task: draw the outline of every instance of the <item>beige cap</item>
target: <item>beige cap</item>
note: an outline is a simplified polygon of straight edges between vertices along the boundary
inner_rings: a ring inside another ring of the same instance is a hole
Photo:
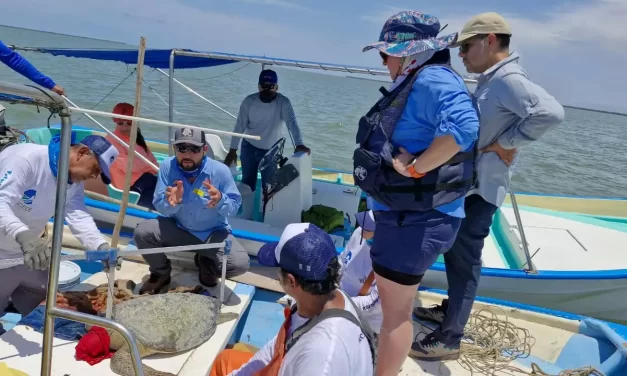
[[[511,29],[509,25],[500,14],[493,12],[485,12],[487,13],[482,13],[471,18],[463,27],[455,44],[450,47],[458,47],[467,40],[477,35],[486,34],[504,34],[511,35]]]

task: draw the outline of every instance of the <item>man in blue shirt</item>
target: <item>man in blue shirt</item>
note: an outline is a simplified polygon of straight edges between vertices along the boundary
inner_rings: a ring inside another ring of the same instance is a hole
[[[227,257],[227,278],[245,273],[249,267],[249,257],[246,251],[234,240],[226,217],[237,214],[242,200],[230,170],[227,166],[206,156],[208,149],[204,133],[197,129],[183,128],[176,131],[174,144],[175,156],[166,159],[161,163],[154,195],[153,204],[162,216],[139,224],[133,234],[138,249],[193,245],[205,243],[219,243],[230,237],[233,242],[231,252]],[[171,264],[165,254],[151,254],[142,256],[150,266],[151,276],[140,289],[140,294],[155,294],[170,283]],[[195,261],[199,269],[199,282],[209,288],[217,285],[222,266],[223,248],[212,248],[196,252]]]
[[[51,90],[60,95],[65,95],[64,89],[58,85],[50,78],[39,71],[31,64],[19,54],[8,47],[0,40],[0,61],[18,73],[41,86],[47,89]]]

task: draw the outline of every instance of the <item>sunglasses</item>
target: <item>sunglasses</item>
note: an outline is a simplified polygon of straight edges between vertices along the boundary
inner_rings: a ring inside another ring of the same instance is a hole
[[[116,124],[122,126],[122,125],[126,125],[131,126],[132,124],[132,122],[128,120],[119,120],[121,121],[117,121]]]
[[[202,147],[200,146],[184,144],[178,144],[180,145],[175,145],[175,148],[177,152],[181,153],[185,153],[189,152],[195,154],[200,153],[202,149]]]
[[[380,56],[385,64],[386,62],[387,64],[387,61],[388,55],[384,54],[383,52],[379,51]]]
[[[486,35],[479,35],[468,40],[461,44],[459,48],[460,52],[464,54],[468,52],[471,47],[478,41],[483,39],[487,37]]]
[[[276,86],[275,84],[271,84],[265,83],[267,84],[262,84],[260,85],[262,89],[268,90],[272,90],[272,89],[276,88]]]

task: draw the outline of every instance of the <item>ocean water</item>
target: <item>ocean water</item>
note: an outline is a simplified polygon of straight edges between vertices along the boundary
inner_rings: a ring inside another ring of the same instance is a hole
[[[625,133],[627,116],[567,108],[565,121],[538,141],[520,151],[512,187],[517,191],[590,196],[627,197],[627,155],[622,148],[627,140]],[[378,88],[386,83],[316,73],[309,71],[276,67],[279,78],[279,90],[291,99],[306,145],[312,149],[313,162],[315,166],[347,171],[351,170],[355,134],[358,120],[379,97]],[[121,63],[59,57],[33,52],[23,52],[24,56],[39,69],[65,88],[68,96],[80,107],[110,111],[117,102],[124,101],[134,104],[135,76],[128,76],[135,67]],[[248,63],[236,63],[218,67],[176,71],[175,77],[236,117],[243,97],[257,90],[257,79],[261,65]],[[120,43],[0,26],[0,39],[6,44],[32,47],[99,48],[133,48]],[[223,130],[231,131],[236,123],[234,119],[176,85],[175,92],[175,121]],[[168,82],[166,76],[147,67],[144,72],[144,82],[141,107],[141,116],[163,120],[168,120]],[[44,108],[40,111],[22,106],[10,106],[6,115],[8,123],[21,128],[46,126],[49,114]],[[161,126],[141,125],[145,138],[166,141],[168,131]],[[29,82],[7,67],[0,65],[0,80],[23,83]],[[77,115],[72,118],[75,124],[96,127],[88,118]],[[114,125],[110,119],[97,117],[100,122],[112,130]],[[227,149],[230,141],[229,137],[221,137]],[[286,131],[287,146],[291,145]]]

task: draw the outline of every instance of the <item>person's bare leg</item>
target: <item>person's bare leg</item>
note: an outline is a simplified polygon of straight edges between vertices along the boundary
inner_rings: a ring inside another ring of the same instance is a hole
[[[415,296],[418,288],[418,284],[409,286],[399,284],[383,277],[375,273],[375,277],[381,301],[383,314],[383,321],[379,337],[377,366],[375,376],[397,376],[410,350],[413,339],[413,327],[411,315]]]

